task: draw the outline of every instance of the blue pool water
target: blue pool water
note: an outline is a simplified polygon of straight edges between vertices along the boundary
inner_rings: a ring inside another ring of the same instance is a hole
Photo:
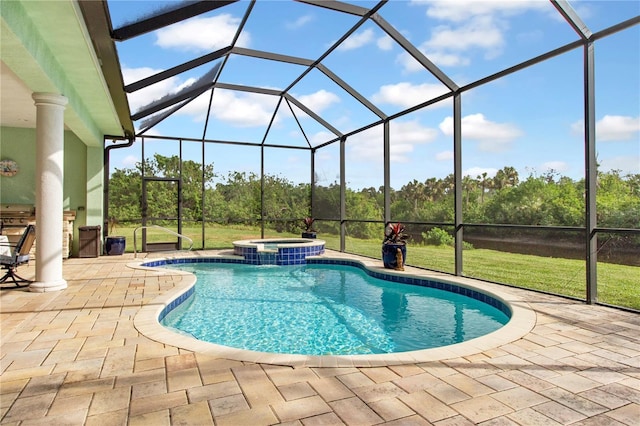
[[[442,346],[460,342],[487,334],[505,325],[509,318],[502,310],[474,298],[434,288],[390,282],[372,277],[360,269],[352,266],[316,264],[289,266],[255,265],[218,263],[188,263],[166,266],[192,272],[198,279],[193,295],[167,314],[161,321],[164,326],[189,334],[201,340],[232,347],[265,352],[313,355],[345,355],[402,352]]]

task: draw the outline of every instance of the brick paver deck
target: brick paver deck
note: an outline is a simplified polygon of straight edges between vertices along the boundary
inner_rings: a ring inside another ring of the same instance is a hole
[[[2,424],[99,425],[264,425],[277,424],[300,425],[471,425],[640,425],[640,315],[610,308],[594,306],[527,291],[500,287],[501,292],[517,294],[537,313],[535,327],[521,339],[466,356],[422,363],[369,367],[294,367],[237,361],[182,349],[151,340],[136,329],[133,319],[141,308],[185,279],[183,274],[163,274],[126,267],[132,254],[85,259],[67,259],[64,264],[64,275],[70,287],[62,292],[34,293],[19,289],[0,291],[1,336],[0,375],[0,415]],[[33,264],[19,269],[22,274],[34,276]]]

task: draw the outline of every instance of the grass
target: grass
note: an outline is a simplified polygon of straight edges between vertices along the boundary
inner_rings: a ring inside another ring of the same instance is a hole
[[[585,284],[586,264],[585,260],[536,256],[483,249],[464,250],[463,259],[463,274],[469,277],[578,298],[584,300],[586,296]],[[597,266],[598,270],[598,302],[640,310],[640,267],[599,262]],[[408,245],[407,262],[410,265],[454,274],[454,251],[452,247]],[[260,238],[260,229],[250,226],[226,226],[215,225],[206,227],[204,249],[229,249],[233,247],[233,241],[252,238]],[[381,257],[381,241],[356,239],[348,237],[345,242],[346,252],[377,258]],[[183,228],[183,233],[194,240],[194,249],[203,248],[201,227]],[[112,235],[121,235],[127,237],[127,251],[133,252],[133,228],[118,228]],[[151,228],[148,232],[148,241],[171,241],[174,237]],[[329,249],[339,250],[340,246],[339,237],[335,235],[319,235]],[[265,230],[265,238],[300,237],[299,233],[291,234]],[[141,231],[137,231],[137,251],[141,250]]]

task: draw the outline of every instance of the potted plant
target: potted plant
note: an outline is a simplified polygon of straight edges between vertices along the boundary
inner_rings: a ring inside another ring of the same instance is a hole
[[[302,238],[316,238],[316,232],[313,228],[313,224],[315,220],[315,219],[311,217],[307,217],[303,219],[305,229],[302,233]]]
[[[109,235],[105,237],[104,250],[106,255],[121,255],[124,253],[126,246],[126,237],[122,236],[116,236],[112,235],[117,226],[118,222],[119,221],[113,216],[108,219],[109,231]]]
[[[410,236],[405,231],[405,227],[400,223],[394,223],[388,222],[385,228],[385,237],[382,246],[382,255],[384,267],[391,269],[404,270],[404,266],[406,258],[406,242]]]

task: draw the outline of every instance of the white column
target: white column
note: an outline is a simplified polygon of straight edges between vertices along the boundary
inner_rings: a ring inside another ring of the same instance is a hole
[[[62,229],[63,213],[64,129],[64,110],[67,103],[67,98],[61,95],[49,93],[33,93],[33,98],[37,109],[36,126],[36,272],[35,281],[29,287],[30,291],[37,292],[47,292],[61,290],[67,288],[67,283],[62,276],[62,267],[63,233]]]

